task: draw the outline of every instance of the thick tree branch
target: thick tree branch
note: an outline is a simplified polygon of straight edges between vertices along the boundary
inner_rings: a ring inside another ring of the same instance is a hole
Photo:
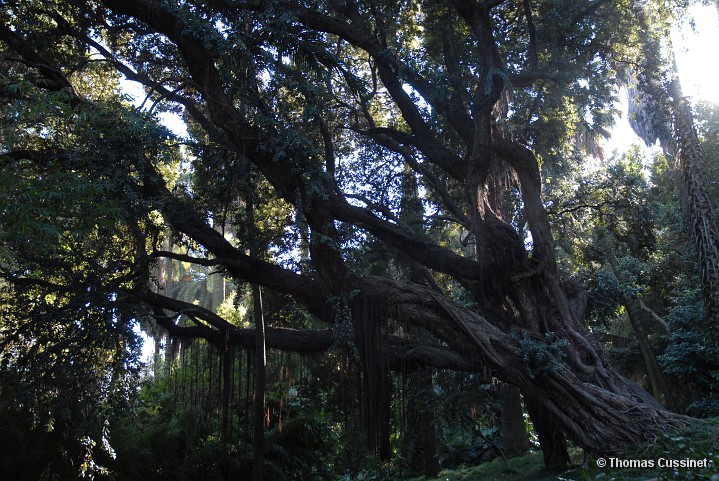
[[[420,137],[403,132],[396,129],[384,127],[376,127],[364,130],[354,129],[359,133],[365,135],[382,143],[382,139],[390,139],[401,144],[411,145],[417,148],[424,156],[427,161],[441,168],[455,179],[460,181],[464,179],[466,175],[466,161],[450,150],[433,140]],[[389,146],[393,144],[382,144],[393,150],[397,151]]]
[[[535,73],[538,69],[538,46],[536,34],[536,29],[534,23],[531,4],[531,0],[523,0],[523,5],[524,15],[527,23],[527,27],[529,38],[529,49],[528,53],[529,61],[528,70]]]
[[[161,176],[149,163],[144,168],[145,176],[143,189],[145,196],[160,203],[169,223],[174,227],[189,236],[210,251],[217,259],[209,259],[189,258],[184,260],[215,265],[220,264],[234,277],[264,286],[273,290],[293,295],[317,312],[322,310],[324,291],[316,281],[303,275],[297,274],[270,263],[248,256],[235,247],[196,213],[194,209],[170,193],[167,189]],[[165,252],[161,255],[180,259],[181,255]]]
[[[533,239],[534,246],[536,251],[551,272],[555,270],[554,262],[553,241],[549,222],[541,197],[541,178],[537,161],[533,153],[522,145],[515,142],[496,137],[492,144],[494,151],[511,166],[518,176],[524,206],[525,214]]]
[[[454,253],[421,236],[382,219],[376,216],[367,209],[349,204],[343,197],[333,196],[330,201],[333,214],[338,220],[354,224],[363,227],[380,239],[401,250],[417,262],[436,271],[453,275],[460,279],[474,280],[481,279],[483,275],[482,267],[477,262]]]
[[[154,307],[154,316],[159,325],[168,330],[172,337],[190,339],[201,338],[219,345],[228,344],[250,349],[254,346],[255,330],[240,328],[229,323],[211,311],[195,305],[150,292],[145,291],[138,294],[143,301]],[[389,367],[394,370],[404,370],[430,366],[438,368],[477,372],[482,369],[482,364],[471,362],[446,347],[424,343],[419,343],[410,339],[390,335],[383,338],[382,342],[387,345],[385,350],[389,356]],[[286,328],[266,327],[266,343],[269,348],[292,352],[302,353],[325,352],[337,344],[330,330],[301,330]],[[199,317],[208,323],[211,327],[195,326],[180,326],[171,321],[173,316],[167,316],[163,310]]]
[[[56,91],[67,90],[77,101],[81,100],[75,96],[75,91],[72,85],[60,70],[52,66],[52,64],[36,51],[30,47],[26,41],[19,35],[8,27],[4,22],[0,22],[0,39],[22,56],[18,61],[38,70],[48,81],[46,89],[50,91]]]
[[[324,204],[308,197],[311,190],[304,182],[318,182],[322,183],[323,179],[306,180],[303,176],[298,176],[280,162],[276,162],[273,153],[262,148],[258,139],[268,137],[276,139],[279,145],[285,135],[268,126],[269,132],[262,131],[246,118],[225,91],[222,77],[214,64],[213,55],[199,39],[187,34],[187,25],[172,12],[164,8],[162,4],[147,0],[105,0],[105,4],[117,13],[132,16],[142,20],[155,30],[163,34],[178,47],[186,64],[191,77],[206,101],[210,119],[223,130],[234,145],[237,152],[242,154],[255,165],[286,200],[295,205],[301,200],[308,223],[318,241],[310,242],[312,261],[324,283],[329,289],[340,289],[346,270],[343,258],[331,245],[339,243],[333,220]],[[333,190],[326,181],[322,188],[328,192]]]
[[[458,158],[438,142],[420,111],[410,96],[404,89],[403,82],[407,81],[414,86],[433,107],[448,115],[450,122],[461,136],[467,138],[470,134],[466,115],[461,115],[461,106],[451,105],[448,101],[438,100],[444,98],[444,93],[432,88],[428,82],[407,66],[399,64],[392,54],[376,37],[372,32],[352,23],[303,8],[295,7],[301,21],[311,28],[336,35],[353,45],[365,50],[372,58],[383,84],[401,112],[403,118],[413,133],[412,142],[426,157],[430,161],[450,172],[456,178],[463,178],[465,174],[464,161]]]
[[[248,349],[253,348],[255,341],[255,330],[235,328],[228,333],[202,326],[179,326],[166,316],[162,308],[157,307],[153,315],[159,325],[167,330],[171,337],[182,339],[204,339],[217,345],[223,346],[226,342],[231,345],[238,346]],[[267,347],[284,351],[302,353],[325,352],[334,344],[330,330],[312,331],[267,327],[266,332]]]

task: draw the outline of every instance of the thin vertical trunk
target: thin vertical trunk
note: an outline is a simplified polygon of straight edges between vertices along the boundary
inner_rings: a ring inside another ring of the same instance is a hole
[[[253,315],[255,323],[255,327],[254,390],[254,428],[253,451],[253,462],[252,481],[262,481],[264,473],[264,422],[265,400],[266,368],[266,350],[265,327],[261,287],[257,284],[252,284]],[[247,195],[246,204],[246,209],[248,228],[248,242],[251,257],[258,257],[259,251],[257,228],[255,224],[254,209],[254,193],[249,171],[248,169],[246,188]]]
[[[223,379],[222,402],[222,439],[223,453],[227,453],[227,446],[230,436],[230,403],[232,391],[231,386],[232,372],[233,352],[231,347],[225,344],[223,352],[223,356],[222,360],[223,364]]]
[[[153,360],[153,371],[156,378],[160,375],[160,371],[162,364],[162,360],[163,356],[161,351],[163,339],[165,342],[164,362],[169,366],[172,362],[172,358],[169,354],[171,351],[167,348],[171,344],[169,336],[166,333],[158,331],[154,340],[155,344],[155,350]],[[159,263],[160,273],[158,277],[160,281],[160,286],[159,293],[169,297],[173,297],[174,288],[173,271],[173,263],[172,259],[162,258]],[[168,232],[167,237],[163,243],[163,249],[172,250],[172,234]]]
[[[247,461],[249,457],[249,444],[251,429],[251,419],[252,417],[250,413],[251,397],[251,391],[253,382],[252,373],[253,369],[252,356],[252,350],[248,348],[245,351],[246,355],[245,390],[245,398],[243,402],[245,412],[244,435],[244,439],[248,441],[244,443],[244,460]]]
[[[264,418],[265,398],[266,366],[265,330],[262,303],[262,294],[259,286],[253,283],[252,288],[252,294],[254,310],[256,342],[255,347],[255,361],[254,366],[255,378],[254,423],[253,464],[252,481],[262,481],[264,468]]]
[[[646,316],[646,312],[641,307],[638,299],[634,298],[626,289],[622,288],[623,304],[627,312],[628,317],[643,356],[653,395],[658,400],[670,409],[676,411],[676,406],[663,373],[659,367],[654,350],[651,345],[644,324],[643,320]],[[626,285],[627,281],[618,266],[616,259],[613,254],[607,254],[611,270],[614,275],[619,281],[621,285]]]
[[[667,383],[664,375],[659,367],[654,350],[651,345],[642,321],[644,311],[642,311],[637,300],[624,293],[624,305],[627,311],[627,314],[640,347],[649,378],[653,396],[671,410],[676,411],[677,409]]]

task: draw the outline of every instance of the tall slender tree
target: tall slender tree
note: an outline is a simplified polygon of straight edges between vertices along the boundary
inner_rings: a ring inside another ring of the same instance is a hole
[[[254,405],[253,460],[252,477],[253,481],[262,481],[264,477],[264,444],[266,372],[267,363],[265,323],[262,294],[260,286],[256,283],[251,283],[253,314],[255,329],[254,371]],[[249,250],[252,257],[259,257],[260,248],[255,216],[255,196],[253,192],[255,188],[249,164],[245,163],[245,200]]]
[[[700,144],[696,134],[691,106],[687,98],[683,94],[668,25],[665,20],[648,18],[650,13],[636,6],[642,27],[645,57],[646,61],[638,75],[638,89],[630,89],[630,106],[631,124],[635,131],[648,145],[652,145],[658,140],[669,163],[676,170],[678,187],[687,212],[687,224],[691,229],[701,271],[703,291],[709,311],[714,321],[719,343],[719,233]],[[664,29],[661,33],[656,29]]]

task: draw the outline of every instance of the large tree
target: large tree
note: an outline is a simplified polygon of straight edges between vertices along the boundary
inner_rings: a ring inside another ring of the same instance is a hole
[[[383,2],[208,1],[108,0],[94,2],[2,2],[0,40],[4,45],[3,108],[7,119],[20,118],[23,108],[42,94],[55,109],[32,124],[9,124],[12,141],[3,141],[3,162],[57,166],[111,186],[112,198],[128,208],[122,215],[133,260],[123,265],[133,280],[122,285],[100,278],[106,301],[143,306],[174,337],[203,337],[213,342],[254,345],[253,331],[241,330],[208,309],[162,295],[139,279],[150,277],[152,258],[169,258],[217,268],[233,278],[294,299],[328,327],[322,332],[266,328],[267,346],[301,352],[322,351],[340,343],[360,355],[365,403],[386,404],[386,376],[395,363],[484,370],[520,388],[550,464],[565,462],[564,435],[594,454],[610,453],[684,423],[619,373],[582,323],[582,290],[557,267],[552,234],[542,195],[542,168],[549,176],[581,158],[578,145],[589,146],[608,124],[617,77],[638,50],[632,31],[638,25],[631,1],[524,1],[478,0]],[[143,84],[147,97],[143,107],[181,112],[189,129],[184,165],[196,178],[186,186],[167,173],[167,153],[177,148],[146,117],[92,93],[104,83],[98,71]],[[363,256],[376,245],[397,253],[412,270],[412,276],[378,276]],[[422,214],[409,223],[402,216],[402,180],[410,170],[417,180]],[[382,413],[365,424],[371,446],[387,451]],[[20,262],[2,264],[4,277],[11,283],[38,282]],[[161,249],[164,225],[191,248],[186,255]],[[264,231],[247,236],[247,201]],[[196,325],[184,326],[174,322],[180,313],[193,317]],[[236,236],[222,235],[227,225]]]
[[[668,161],[676,172],[677,182],[687,214],[686,223],[690,228],[700,267],[704,298],[715,325],[715,343],[719,343],[719,236],[707,172],[701,146],[695,131],[691,104],[682,91],[670,35],[671,23],[667,17],[659,12],[645,12],[637,7],[637,14],[643,34],[642,48],[643,58],[630,80],[629,97],[630,122],[635,132],[649,145],[659,142]]]

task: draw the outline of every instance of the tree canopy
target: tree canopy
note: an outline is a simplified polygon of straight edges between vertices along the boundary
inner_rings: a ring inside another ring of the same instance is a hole
[[[2,0],[0,98],[2,104],[0,266],[2,285],[2,363],[18,371],[10,376],[28,403],[80,420],[82,405],[127,398],[137,366],[136,327],[165,330],[173,340],[204,339],[216,347],[254,349],[263,311],[269,312],[264,340],[269,348],[305,354],[342,350],[357,369],[366,443],[382,457],[389,457],[388,388],[391,370],[432,367],[483,373],[519,388],[549,464],[567,462],[565,436],[593,455],[606,455],[690,422],[676,412],[644,326],[633,314],[646,316],[671,289],[657,280],[677,260],[652,257],[657,244],[678,235],[655,228],[671,211],[641,202],[648,193],[637,152],[611,166],[605,175],[575,182],[591,158],[606,159],[600,145],[614,121],[617,91],[634,77],[676,96],[662,75],[661,28],[649,30],[647,18],[664,27],[687,6],[682,2],[526,0],[379,1],[196,1],[125,0],[37,2]],[[617,315],[619,306],[628,312],[650,373],[652,397],[620,371],[584,321]],[[159,124],[155,115],[166,111],[181,117],[189,133],[182,139]],[[257,289],[245,301],[256,313],[221,300],[248,283]],[[120,89],[124,82],[140,83],[146,98],[133,105]],[[167,270],[172,263],[184,269],[187,285]],[[692,297],[702,318],[701,298]],[[654,279],[638,266],[653,268]]]

